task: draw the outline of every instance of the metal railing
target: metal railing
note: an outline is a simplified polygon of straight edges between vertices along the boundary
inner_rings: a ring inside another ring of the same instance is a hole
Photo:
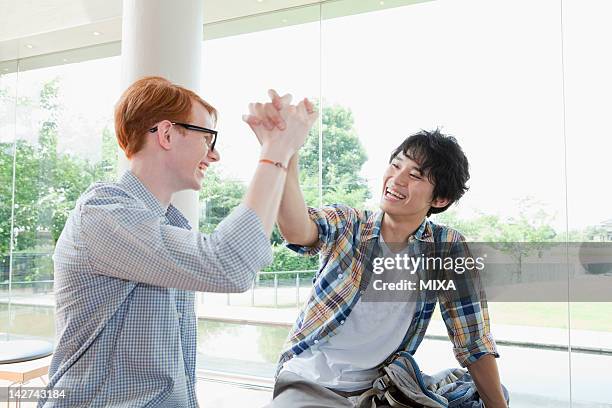
[[[255,306],[255,293],[257,289],[269,289],[269,287],[260,285],[261,282],[271,281],[272,283],[271,289],[273,289],[273,307],[279,307],[279,289],[288,288],[292,288],[295,292],[295,306],[300,307],[300,298],[301,278],[309,277],[309,278],[313,277],[317,270],[313,269],[311,270],[272,271],[262,271],[258,273],[250,289],[250,299],[249,306]],[[231,299],[234,294],[226,293],[226,305],[231,306]],[[294,277],[286,278],[278,278],[283,275],[295,275]],[[282,284],[288,283],[292,283],[288,286]],[[266,279],[264,278],[271,276],[271,279]]]
[[[279,307],[279,290],[285,290],[290,289],[295,291],[295,306],[300,307],[300,288],[307,286],[301,284],[301,280],[305,278],[311,279],[318,270],[312,269],[310,270],[294,270],[272,271],[262,271],[257,274],[249,291],[250,295],[249,306],[255,306],[255,294],[258,289],[265,290],[272,289],[274,307]],[[30,285],[38,294],[41,289],[46,293],[52,292],[53,284],[54,280],[51,279],[47,280],[19,281],[12,280],[11,284],[13,290],[20,288],[25,289]],[[8,291],[9,281],[0,282],[0,292],[4,291]],[[231,305],[231,296],[236,294],[226,293],[226,305]],[[270,282],[271,286],[261,285],[266,282]],[[13,296],[17,295],[13,292]]]

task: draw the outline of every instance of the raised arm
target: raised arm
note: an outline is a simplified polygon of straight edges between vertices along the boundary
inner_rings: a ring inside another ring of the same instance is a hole
[[[115,188],[111,187],[94,192],[80,203],[79,229],[92,266],[96,272],[102,275],[160,286],[190,290],[222,292],[239,292],[248,290],[257,271],[271,262],[272,258],[268,240],[276,220],[287,174],[286,169],[260,162],[242,204],[209,235],[168,225],[134,198]],[[292,156],[303,143],[317,116],[302,105],[286,109],[283,118],[286,125],[283,130],[278,129],[258,135],[262,144],[260,159],[281,163],[285,167]]]
[[[291,159],[279,210],[277,222],[281,233],[287,242],[302,246],[314,246],[318,240],[318,231],[315,223],[309,216],[306,204],[299,183],[298,152]]]
[[[244,199],[244,204],[255,211],[262,221],[266,234],[270,236],[278,214],[281,197],[288,177],[295,173],[295,189],[299,192],[302,206],[305,211],[305,205],[297,184],[297,170],[289,170],[288,166],[290,159],[304,143],[310,129],[316,120],[317,114],[310,105],[308,110],[306,104],[302,102],[296,106],[287,106],[282,115],[282,129],[275,127],[268,129],[260,124],[253,124],[247,121],[255,133],[262,146],[260,159],[281,163],[287,171],[267,163],[260,163]]]
[[[308,214],[307,207],[299,183],[298,153],[295,153],[289,162],[288,169],[278,215],[277,222],[281,233],[287,242],[303,246],[312,246],[316,244],[318,239],[317,227]],[[281,110],[289,107],[290,99],[289,95],[280,98],[276,92],[271,89],[270,94],[273,103],[251,105],[251,116],[244,118],[256,134],[261,142],[265,134],[276,127],[282,128],[286,126]],[[313,114],[314,110],[311,103],[306,99],[301,102],[309,114]]]
[[[93,270],[100,275],[158,286],[206,292],[242,292],[248,290],[257,271],[269,264],[272,258],[269,242],[258,217],[253,211],[242,204],[219,224],[213,233],[207,234],[166,224],[163,219],[152,212],[139,201],[115,187],[107,187],[93,192],[77,205],[79,217],[76,221],[77,231]],[[68,251],[55,259],[71,259],[72,254],[70,248],[58,247],[56,251]]]

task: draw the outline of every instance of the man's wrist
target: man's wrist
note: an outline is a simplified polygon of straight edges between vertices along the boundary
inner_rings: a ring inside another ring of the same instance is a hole
[[[271,146],[266,146],[264,145],[261,150],[260,159],[264,159],[282,163],[285,168],[287,168],[291,157],[291,153],[277,149]]]
[[[288,167],[289,172],[293,173],[295,172],[296,173],[300,172],[298,170],[298,153],[296,152],[291,158],[289,162]]]

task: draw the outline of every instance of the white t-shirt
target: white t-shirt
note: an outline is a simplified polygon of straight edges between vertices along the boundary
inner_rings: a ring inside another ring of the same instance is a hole
[[[377,367],[399,348],[415,314],[417,295],[416,291],[406,291],[406,301],[398,302],[363,302],[360,298],[347,318],[344,325],[339,327],[336,334],[313,346],[283,364],[283,369],[296,374],[325,387],[348,392],[361,390],[371,387],[372,383],[379,375]],[[379,240],[384,258],[396,256],[384,242],[381,234]]]

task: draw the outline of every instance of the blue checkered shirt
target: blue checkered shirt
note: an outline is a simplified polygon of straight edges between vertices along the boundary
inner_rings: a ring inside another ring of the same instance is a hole
[[[196,320],[193,291],[222,292],[242,292],[250,287],[257,271],[272,262],[272,252],[261,222],[253,210],[241,205],[209,235],[193,231],[184,216],[172,205],[165,210],[135,175],[128,170],[117,183],[95,183],[82,195],[68,219],[57,243],[54,258],[55,277],[57,346],[49,370],[49,388],[66,388],[66,399],[38,403],[40,407],[196,407],[195,378],[196,346]]]

